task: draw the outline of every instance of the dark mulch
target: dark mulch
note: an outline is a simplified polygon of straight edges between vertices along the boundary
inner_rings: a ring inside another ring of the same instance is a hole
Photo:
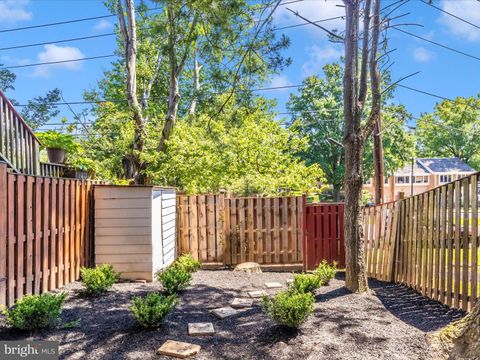
[[[425,333],[439,329],[451,321],[463,316],[463,312],[450,310],[438,303],[425,299],[406,287],[375,281],[370,282],[372,295],[352,295],[345,289],[342,273],[327,287],[323,287],[316,296],[315,312],[299,331],[294,331],[275,325],[263,314],[258,304],[234,317],[218,321],[208,310],[228,305],[235,296],[246,295],[246,291],[262,289],[265,281],[275,281],[284,283],[292,274],[271,272],[251,275],[229,271],[200,271],[194,275],[193,286],[182,295],[180,304],[161,329],[149,331],[138,328],[128,309],[132,297],[145,294],[150,291],[159,290],[159,284],[124,283],[115,285],[113,290],[98,299],[89,299],[82,296],[80,283],[68,284],[63,290],[69,293],[63,316],[64,323],[80,319],[80,325],[74,328],[46,330],[32,335],[24,334],[8,329],[0,322],[0,338],[5,340],[22,339],[52,340],[60,342],[61,358],[69,359],[168,359],[154,354],[155,350],[168,338],[200,344],[202,349],[195,359],[312,359],[427,359],[429,355],[425,340]],[[213,322],[217,332],[214,336],[202,338],[187,336],[187,322]]]

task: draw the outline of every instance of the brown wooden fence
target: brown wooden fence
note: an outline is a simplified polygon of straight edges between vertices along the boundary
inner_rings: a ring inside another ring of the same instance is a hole
[[[304,251],[304,266],[306,270],[314,270],[322,260],[326,260],[330,263],[336,262],[341,269],[345,266],[344,233],[344,203],[325,203],[323,204],[309,204],[305,206],[305,227],[306,231]]]
[[[28,176],[8,173],[5,163],[0,165],[0,304],[10,306],[19,298],[27,294],[39,294],[59,287],[79,278],[79,267],[93,265],[93,243],[91,214],[92,182],[75,180]]]
[[[227,198],[222,194],[189,196],[179,195],[177,199],[178,235],[178,249],[180,253],[188,252],[204,263],[211,263],[219,265],[233,265],[248,261],[252,261],[266,265],[301,265],[303,260],[302,247],[303,231],[302,227],[303,211],[303,197],[282,197],[262,198],[258,197],[238,198]]]
[[[478,173],[415,196],[390,204],[364,210],[368,241],[366,246],[369,275],[382,280],[393,280],[413,288],[423,295],[453,307],[469,311],[480,295],[478,258],[479,252],[478,184]],[[395,252],[391,251],[395,241]],[[389,261],[386,267],[385,260]],[[395,260],[391,262],[393,255]]]

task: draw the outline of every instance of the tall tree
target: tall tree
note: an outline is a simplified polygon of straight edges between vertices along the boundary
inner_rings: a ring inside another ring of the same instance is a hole
[[[480,143],[478,140],[480,133],[480,121],[479,117],[480,101],[479,97],[470,97],[468,98],[458,97],[453,101],[449,100],[445,100],[437,104],[433,113],[427,114],[423,114],[417,121],[417,134],[419,146],[419,151],[422,156],[430,156],[457,157],[480,171]]]
[[[28,101],[25,107],[21,110],[21,114],[24,119],[33,130],[36,130],[44,125],[53,118],[55,118],[60,112],[55,104],[59,102],[61,98],[61,94],[60,89],[56,88],[49,91],[43,96],[38,96]]]
[[[8,90],[14,90],[14,86],[13,86],[16,79],[16,74],[12,72],[8,69],[0,69],[0,89],[2,92],[6,92]],[[0,67],[4,66],[0,63]]]
[[[346,264],[346,286],[350,291],[360,293],[368,291],[368,287],[364,254],[364,244],[361,201],[363,178],[363,156],[366,141],[371,134],[380,114],[381,104],[380,73],[379,75],[377,54],[380,30],[380,0],[344,0],[346,17],[346,26],[344,43],[345,49],[345,69],[343,89],[344,97],[344,109],[345,133],[343,142],[345,149],[345,242]],[[371,102],[366,122],[362,125],[362,118],[366,109],[366,104],[369,74],[370,78]],[[359,54],[360,21],[362,12],[363,17],[361,54]]]
[[[324,77],[311,76],[304,80],[298,95],[291,94],[287,107],[293,114],[291,124],[296,129],[303,135],[309,137],[309,147],[300,155],[309,164],[318,163],[324,172],[327,183],[333,186],[333,200],[338,202],[340,190],[343,189],[345,161],[344,150],[335,143],[341,143],[344,135],[342,82],[343,76],[343,68],[340,63],[326,64],[323,69]],[[387,174],[391,174],[403,165],[413,155],[415,144],[412,136],[405,128],[406,122],[412,118],[402,105],[387,104],[388,97],[384,97],[384,112],[383,117],[384,127],[380,133],[384,147],[385,167]],[[373,171],[373,141],[369,138],[366,144],[364,158],[364,178],[370,178]]]

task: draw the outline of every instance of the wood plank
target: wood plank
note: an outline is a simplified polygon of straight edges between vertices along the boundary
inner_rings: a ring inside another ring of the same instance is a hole
[[[377,279],[382,280],[384,279],[383,265],[385,250],[385,240],[387,232],[390,222],[390,217],[386,215],[388,215],[388,205],[382,205],[381,210],[382,223],[379,242],[379,249]]]
[[[264,264],[264,241],[263,237],[264,233],[263,222],[263,198],[260,197],[256,199],[256,227],[255,232],[256,236],[257,252],[256,262],[260,264]]]
[[[201,262],[208,262],[208,248],[207,235],[206,202],[206,198],[203,194],[198,197],[198,208],[199,242],[199,254]]]
[[[7,223],[8,228],[7,237],[7,277],[8,281],[7,298],[7,306],[13,306],[16,297],[15,288],[15,232],[16,226],[15,215],[16,197],[15,199],[16,176],[12,174],[7,174],[7,184],[8,188],[7,201],[8,214]]]
[[[216,226],[215,224],[216,232],[216,258],[218,262],[225,263],[225,256],[224,252],[225,244],[225,236],[224,225],[225,219],[224,200],[225,196],[222,192],[216,196],[215,201],[215,212]]]
[[[42,269],[42,292],[48,292],[49,278],[50,277],[49,270],[49,264],[48,260],[49,252],[49,238],[50,216],[50,206],[51,202],[50,199],[51,193],[50,189],[51,179],[47,178],[44,178],[43,183],[43,200],[42,223],[42,249],[41,253]]]
[[[411,257],[409,265],[409,283],[412,288],[416,288],[416,272],[417,250],[418,250],[417,243],[418,227],[419,207],[418,203],[419,199],[416,195],[413,199],[413,208],[412,206],[413,214],[413,223],[412,236],[411,253]]]
[[[196,260],[201,259],[199,252],[199,248],[200,244],[199,245],[198,218],[198,202],[197,204],[198,196],[188,196],[188,203],[189,209],[188,218],[184,220],[189,229],[188,233],[189,241],[190,239],[189,246],[191,252]],[[188,219],[188,226],[187,224]]]
[[[34,257],[33,262],[34,276],[34,280],[33,291],[36,295],[41,293],[41,273],[42,259],[41,255],[42,249],[42,233],[42,189],[43,179],[39,177],[35,177],[34,214]]]
[[[81,233],[81,207],[80,198],[81,194],[80,181],[75,181],[75,279],[78,279],[80,275],[81,257],[81,250],[80,245],[81,237],[80,239]]]
[[[56,241],[57,256],[56,261],[58,268],[56,283],[56,287],[60,287],[64,285],[64,208],[65,204],[64,200],[65,192],[65,183],[63,179],[59,179],[57,187],[58,187],[57,206],[57,221],[58,235]]]
[[[223,198],[224,208],[223,207],[224,226],[223,230],[224,236],[224,246],[223,250],[224,254],[223,257],[225,265],[232,265],[232,260],[231,235],[232,237],[231,230],[231,225],[230,221],[231,219],[230,210],[231,212],[230,203],[230,199],[226,197]]]
[[[448,227],[448,233],[446,241],[447,243],[447,273],[446,296],[447,296],[446,303],[449,307],[452,305],[453,276],[453,250],[454,228],[454,188],[453,184],[447,184],[447,203],[448,215],[447,219]]]
[[[302,226],[297,223],[297,214],[298,210],[297,203],[297,197],[289,197],[289,207],[290,211],[289,218],[289,224],[290,244],[291,244],[290,248],[292,253],[290,258],[292,263],[298,262],[298,237],[297,226]]]
[[[76,278],[75,272],[76,260],[77,260],[75,252],[75,229],[76,223],[75,214],[76,202],[75,193],[76,181],[72,180],[70,184],[70,192],[69,196],[70,200],[70,210],[69,221],[70,219],[69,233],[70,245],[69,243],[70,255],[70,281],[74,281]],[[95,211],[96,217],[100,211]],[[95,240],[98,240],[97,236]]]
[[[306,195],[297,198],[297,243],[298,241],[297,250],[297,262],[303,262],[304,257],[305,253],[303,246],[305,244],[304,240],[306,237],[305,230],[306,232],[306,223],[305,225],[306,217]]]
[[[265,219],[266,237],[265,241],[266,245],[265,259],[265,263],[268,264],[272,263],[272,238],[273,240],[272,234],[273,236],[272,229],[272,215],[271,198],[265,198],[265,204],[264,209]]]
[[[8,224],[7,221],[8,201],[7,196],[8,192],[7,169],[7,164],[0,164],[0,215],[0,226],[0,306],[7,306],[7,274],[7,228]],[[2,152],[3,130],[3,109],[2,105],[4,99],[0,98],[0,153]]]
[[[209,262],[217,262],[216,249],[216,245],[215,228],[216,224],[215,217],[215,195],[207,195],[207,258]]]
[[[433,293],[432,298],[438,301],[439,296],[440,280],[440,256],[441,218],[441,194],[440,189],[438,186],[435,191],[435,225],[434,248],[434,274]]]
[[[478,250],[474,250],[479,248],[478,239],[478,175],[473,175],[471,178],[471,197],[472,215],[471,244],[472,253],[471,262],[471,285],[470,308],[471,308],[476,304],[478,297],[478,290],[477,286],[478,278]]]
[[[57,260],[56,254],[57,254],[56,246],[57,240],[57,212],[58,184],[58,180],[54,178],[51,181],[51,213],[50,220],[49,255],[49,267],[50,273],[49,290],[52,290],[56,288],[57,281],[58,271],[56,260]]]
[[[229,208],[230,206],[230,221],[231,225],[230,236],[231,261],[232,265],[238,264],[238,254],[239,250],[238,245],[238,237],[237,214],[237,200],[234,198],[229,199],[230,203]]]
[[[469,253],[470,245],[469,247],[470,223],[470,194],[469,189],[470,187],[469,180],[471,180],[467,177],[461,181],[461,185],[463,189],[463,219],[462,234],[463,232],[462,241],[462,285],[461,294],[462,310],[466,311],[468,310],[469,284]]]
[[[254,262],[256,258],[257,252],[257,245],[254,236],[254,218],[255,220],[254,213],[254,198],[248,198],[247,201],[246,215],[247,235],[248,261]]]
[[[16,250],[15,254],[16,262],[16,271],[15,275],[16,287],[16,298],[19,299],[25,294],[24,289],[25,282],[24,263],[25,255],[24,251],[25,235],[25,201],[24,197],[25,195],[24,191],[25,185],[25,176],[21,175],[17,175],[16,180],[16,229]]]
[[[245,214],[245,198],[240,198],[237,203],[238,224],[239,230],[239,234],[238,238],[239,244],[239,248],[240,252],[239,253],[240,257],[239,262],[242,263],[247,261],[246,252],[247,254],[247,246],[245,237],[246,233]]]
[[[70,190],[71,182],[73,181],[67,179],[64,183],[64,218],[63,222],[64,226],[64,243],[63,247],[64,255],[64,279],[65,283],[69,283],[71,281],[70,274],[71,263],[70,252],[70,235],[71,231],[70,226],[70,212],[71,214]]]
[[[25,183],[25,229],[25,276],[26,280],[25,287],[25,294],[28,295],[32,294],[33,282],[33,250],[34,244],[33,221],[34,189],[33,190],[34,182],[34,178],[31,176],[27,176]]]
[[[439,301],[445,304],[446,300],[445,296],[446,282],[446,254],[447,224],[447,186],[442,186],[440,190],[441,193],[440,198],[440,223],[441,221],[440,230],[440,250],[439,248],[440,256],[440,268]]]
[[[429,220],[430,216],[430,204],[431,192],[426,192],[424,199],[424,217],[422,235],[422,290],[422,295],[427,296],[428,283],[427,279],[428,267],[428,248],[429,228],[430,224]]]
[[[454,251],[454,307],[459,309],[460,301],[460,296],[461,274],[460,275],[461,268],[460,264],[461,224],[461,182],[457,181],[455,184],[455,218]]]

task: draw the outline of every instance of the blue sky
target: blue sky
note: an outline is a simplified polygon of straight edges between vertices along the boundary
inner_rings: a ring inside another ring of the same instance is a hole
[[[476,96],[480,91],[480,61],[441,48],[391,29],[389,49],[398,48],[390,57],[396,62],[391,68],[393,81],[420,70],[418,75],[405,80],[402,84],[451,98],[458,96]],[[80,101],[84,90],[93,88],[104,70],[109,68],[111,58],[72,63],[15,69],[17,75],[16,90],[7,94],[22,103],[55,87],[59,87],[62,91],[66,101]],[[291,45],[285,54],[293,59],[292,65],[281,74],[273,77],[267,86],[278,86],[298,84],[307,76],[320,73],[323,65],[339,59],[343,52],[341,45],[329,43],[322,30],[310,25],[284,30],[291,40]],[[445,14],[417,0],[410,0],[396,14],[411,13],[397,22],[420,23],[424,27],[410,26],[402,29],[470,54],[480,57],[480,30]],[[87,17],[107,15],[107,11],[100,0],[56,1],[2,0],[0,4],[0,30]],[[0,51],[0,63],[9,66],[112,54],[116,48],[114,35],[101,38],[51,45]],[[0,32],[0,47],[4,47],[93,35],[111,33],[116,17],[13,32]],[[275,14],[276,26],[281,27],[304,22],[287,11],[287,6],[313,21],[343,15],[344,10],[336,5],[342,2],[333,0],[305,0],[300,2],[282,6]],[[480,2],[473,0],[440,0],[434,4],[480,26]],[[403,103],[416,116],[423,112],[431,111],[438,99],[399,88],[395,94],[395,101]],[[283,112],[291,89],[265,92],[266,96],[277,99],[279,112]],[[342,29],[344,25],[342,19],[322,23],[324,27]],[[384,7],[394,0],[383,0]],[[70,116],[67,110],[62,107],[62,114]],[[82,109],[78,104],[75,109]]]

